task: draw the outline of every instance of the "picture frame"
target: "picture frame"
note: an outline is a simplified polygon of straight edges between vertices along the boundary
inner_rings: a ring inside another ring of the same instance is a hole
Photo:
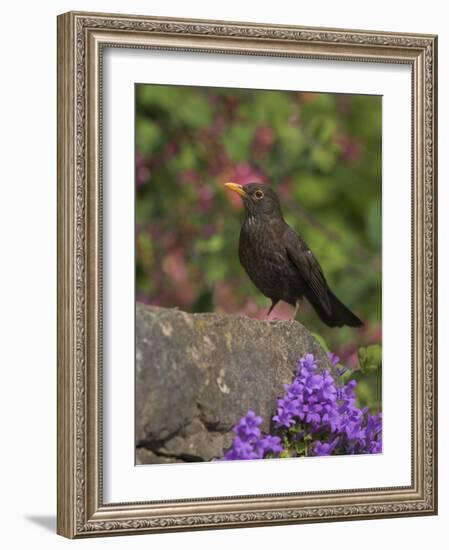
[[[299,523],[428,515],[437,514],[437,203],[437,36],[429,35],[334,29],[77,12],[71,12],[58,16],[58,468],[58,533],[69,538]],[[411,325],[410,376],[411,484],[396,486],[279,493],[211,496],[203,498],[154,499],[149,488],[147,499],[106,502],[104,498],[105,481],[103,427],[108,410],[103,407],[105,357],[103,348],[104,304],[103,225],[103,55],[107,48],[137,51],[193,52],[203,55],[234,55],[251,60],[259,57],[337,62],[403,65],[410,68],[411,104],[411,227],[407,228],[411,241],[411,310],[401,312]]]

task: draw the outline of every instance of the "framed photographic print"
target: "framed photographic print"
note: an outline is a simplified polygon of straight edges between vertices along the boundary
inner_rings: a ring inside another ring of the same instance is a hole
[[[312,28],[70,12],[58,17],[58,533],[71,538],[92,536],[436,514],[437,508],[436,417],[436,36],[427,35]]]

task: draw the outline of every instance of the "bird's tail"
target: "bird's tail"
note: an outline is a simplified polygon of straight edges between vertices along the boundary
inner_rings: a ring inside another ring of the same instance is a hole
[[[306,297],[308,298],[321,320],[327,325],[331,327],[340,327],[346,325],[352,327],[358,327],[363,326],[363,322],[348,308],[334,295],[330,289],[328,289],[328,293],[330,306],[330,311],[321,304],[312,293]]]

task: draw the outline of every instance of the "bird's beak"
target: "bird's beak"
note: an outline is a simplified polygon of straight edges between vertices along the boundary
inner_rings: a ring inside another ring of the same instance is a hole
[[[244,189],[242,185],[235,183],[228,182],[230,183],[224,183],[225,187],[226,187],[244,197],[245,196],[247,196],[247,194]]]

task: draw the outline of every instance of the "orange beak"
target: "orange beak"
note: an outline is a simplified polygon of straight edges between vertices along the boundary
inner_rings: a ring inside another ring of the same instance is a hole
[[[242,196],[246,196],[247,194],[244,189],[242,185],[235,183],[228,182],[230,183],[224,183],[225,187],[226,187],[231,190]]]

